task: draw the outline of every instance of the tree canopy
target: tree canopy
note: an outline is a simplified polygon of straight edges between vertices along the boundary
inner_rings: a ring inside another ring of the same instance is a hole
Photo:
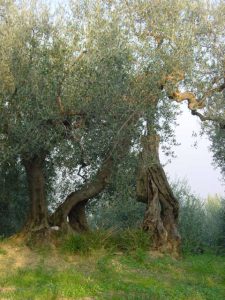
[[[174,143],[173,125],[179,112],[179,102],[187,101],[190,112],[214,128],[219,127],[223,135],[225,122],[224,109],[224,69],[225,31],[224,20],[225,6],[222,0],[213,4],[206,1],[171,0],[137,1],[71,1],[69,7],[52,10],[40,1],[9,1],[0,1],[0,115],[1,119],[0,136],[0,162],[2,169],[6,162],[15,161],[26,171],[31,207],[26,229],[37,231],[49,228],[49,224],[68,228],[68,216],[70,227],[78,231],[85,228],[85,206],[88,201],[102,192],[122,165],[122,160],[132,152],[139,154],[138,165],[137,198],[148,205],[148,209],[145,216],[145,228],[155,232],[160,245],[174,239],[179,240],[177,231],[178,203],[172,192],[158,157],[159,142],[164,143],[165,152],[169,154],[170,144]],[[79,180],[74,179],[74,187],[71,194],[68,190],[56,211],[49,217],[47,201],[55,194],[50,192],[58,175],[63,170],[69,170],[73,175],[76,169],[83,179]],[[221,138],[216,128],[210,136],[213,143],[215,158],[223,169],[224,154],[222,149],[216,145]],[[146,214],[151,212],[157,211],[156,224],[152,221],[155,217]]]

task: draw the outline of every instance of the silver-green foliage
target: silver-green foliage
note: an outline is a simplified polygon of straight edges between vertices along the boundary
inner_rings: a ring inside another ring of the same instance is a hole
[[[175,194],[179,201],[180,205],[179,228],[183,242],[183,248],[186,250],[190,250],[198,252],[208,248],[224,253],[225,231],[224,216],[225,212],[224,199],[216,195],[214,196],[209,196],[205,199],[201,199],[201,198],[191,191],[191,189],[186,182],[179,181],[173,185]]]
[[[120,165],[118,172],[112,177],[112,182],[106,190],[96,199],[90,202],[88,209],[88,216],[90,224],[93,228],[113,229],[117,230],[129,228],[140,228],[142,221],[145,209],[145,204],[137,202],[135,196],[135,169],[137,158],[135,154],[129,154],[126,158]]]

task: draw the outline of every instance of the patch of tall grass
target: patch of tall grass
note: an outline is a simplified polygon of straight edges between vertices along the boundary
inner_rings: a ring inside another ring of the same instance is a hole
[[[71,253],[81,254],[85,254],[89,253],[93,250],[106,249],[110,251],[121,252],[129,252],[136,251],[139,249],[146,251],[150,249],[151,239],[149,234],[139,229],[126,229],[128,230],[119,231],[107,230],[109,231],[98,230],[90,232],[83,234],[76,234],[70,235],[63,239],[61,244],[64,251]]]

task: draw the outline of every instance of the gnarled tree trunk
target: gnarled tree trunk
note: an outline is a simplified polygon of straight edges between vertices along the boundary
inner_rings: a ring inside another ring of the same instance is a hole
[[[112,157],[107,157],[109,158],[104,161],[102,166],[95,177],[91,182],[87,183],[79,190],[71,193],[65,200],[56,210],[50,217],[49,220],[50,224],[53,225],[58,226],[66,230],[72,229],[76,231],[83,231],[88,229],[85,214],[85,206],[88,200],[93,198],[103,191],[109,182],[112,173],[113,159]],[[69,219],[69,224],[67,221],[67,216]]]
[[[175,255],[179,255],[180,241],[180,236],[177,229],[177,222],[179,207],[178,202],[173,193],[170,187],[164,171],[160,163],[158,152],[159,150],[159,136],[155,134],[143,136],[142,143],[143,149],[140,155],[139,162],[139,166],[137,176],[137,200],[146,203],[147,207],[144,218],[143,225],[143,229],[148,231],[152,234],[153,247],[154,249],[165,252],[169,252]]]
[[[45,191],[45,180],[43,167],[44,167],[45,156],[38,156],[36,155],[31,158],[27,159],[24,158],[22,161],[25,168],[27,177],[28,183],[30,202],[30,209],[28,218],[24,228],[24,232],[44,232],[48,227],[48,217],[46,200]]]
[[[111,178],[113,172],[115,172],[120,162],[127,154],[130,148],[132,137],[132,132],[129,128],[130,124],[135,124],[135,122],[138,118],[138,114],[133,114],[126,120],[118,133],[117,137],[112,144],[111,148],[93,180],[87,183],[79,190],[71,193],[49,218],[50,225],[58,226],[67,231],[71,229],[71,228],[76,231],[84,231],[88,229],[86,220],[85,215],[85,206],[88,201],[96,196],[102,192],[110,182]],[[68,216],[69,222],[66,221]]]

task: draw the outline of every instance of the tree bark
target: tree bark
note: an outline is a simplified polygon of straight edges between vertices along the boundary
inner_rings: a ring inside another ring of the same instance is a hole
[[[79,232],[84,232],[88,231],[88,224],[86,216],[85,209],[87,202],[88,201],[83,201],[81,202],[80,202],[71,209],[68,215],[69,223],[70,226],[74,231]]]
[[[95,178],[90,182],[86,184],[79,190],[71,193],[65,200],[56,210],[50,217],[49,220],[51,225],[55,225],[67,230],[69,225],[76,230],[77,225],[81,220],[82,226],[85,224],[84,228],[87,229],[86,225],[86,221],[84,221],[85,210],[85,206],[88,200],[92,199],[105,189],[105,188],[110,181],[110,178],[112,173],[113,161],[113,157],[110,156],[104,161]],[[69,219],[69,224],[67,221],[67,216]]]
[[[44,169],[43,171],[44,166],[45,156],[38,156],[36,155],[30,159],[23,159],[22,161],[25,168],[27,177],[29,193],[30,201],[30,210],[28,218],[24,228],[25,232],[37,232],[44,231],[49,228],[48,221],[48,216],[46,200],[45,189],[45,184]]]
[[[164,171],[160,163],[158,152],[159,150],[159,136],[155,134],[143,136],[142,143],[143,149],[140,155],[139,162],[139,166],[137,176],[137,185],[136,189],[137,193],[137,200],[146,203],[147,207],[144,218],[143,225],[143,229],[150,232],[152,236],[153,248],[163,252],[169,252],[175,255],[179,255],[180,241],[180,236],[177,227],[177,221],[179,209],[179,205],[170,187]]]
[[[133,114],[126,120],[118,133],[117,137],[112,144],[111,148],[93,180],[87,183],[79,190],[71,193],[49,218],[50,225],[58,226],[67,231],[74,230],[83,231],[88,229],[86,220],[85,219],[85,206],[88,201],[96,196],[103,191],[110,182],[111,178],[113,172],[115,172],[120,162],[127,154],[130,148],[132,139],[132,132],[129,128],[130,124],[135,124],[135,122],[138,118],[138,114]],[[69,219],[69,224],[67,221],[67,216]]]

